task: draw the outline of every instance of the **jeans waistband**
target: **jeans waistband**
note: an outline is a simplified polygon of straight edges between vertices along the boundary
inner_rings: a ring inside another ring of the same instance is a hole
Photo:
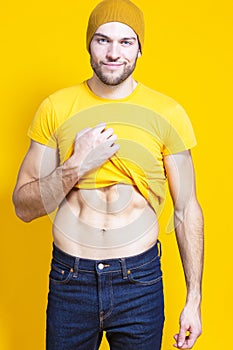
[[[82,270],[88,272],[97,271],[101,273],[115,272],[119,271],[123,271],[123,275],[126,276],[127,274],[127,270],[130,269],[137,268],[161,256],[162,252],[161,248],[161,244],[159,240],[157,240],[156,244],[152,247],[140,254],[133,256],[119,258],[94,260],[95,259],[85,259],[70,255],[60,249],[53,243],[53,259],[58,262],[59,262],[78,273],[77,272]]]

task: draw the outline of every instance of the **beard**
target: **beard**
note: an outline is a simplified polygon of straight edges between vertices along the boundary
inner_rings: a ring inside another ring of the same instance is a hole
[[[112,73],[104,73],[102,70],[102,63],[96,63],[91,59],[91,66],[96,75],[99,79],[100,81],[106,85],[112,86],[116,86],[120,84],[126,80],[133,72],[135,69],[137,60],[137,56],[134,62],[132,65],[128,66],[124,65],[123,68],[123,72],[118,74],[116,77],[115,72],[111,74]],[[109,62],[107,63],[111,63],[111,61],[107,61]],[[112,62],[116,62],[114,61],[112,61]]]

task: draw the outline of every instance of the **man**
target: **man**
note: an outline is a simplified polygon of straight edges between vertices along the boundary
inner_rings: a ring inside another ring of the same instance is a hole
[[[201,318],[200,314],[203,255],[203,217],[195,192],[195,179],[190,150],[196,143],[190,123],[183,109],[174,100],[152,90],[135,81],[132,76],[138,58],[143,51],[144,25],[142,12],[130,0],[103,0],[93,11],[89,19],[87,31],[87,48],[90,54],[93,76],[82,84],[61,90],[48,97],[41,105],[29,129],[31,144],[20,170],[13,197],[16,213],[25,222],[53,212],[58,207],[53,224],[54,241],[47,314],[47,350],[98,349],[104,330],[112,350],[131,349],[160,349],[164,319],[162,275],[160,266],[161,248],[158,238],[158,219],[164,200],[164,187],[167,178],[174,205],[176,234],[185,274],[187,289],[187,301],[180,318],[180,331],[174,337],[176,342],[174,346],[183,349],[191,348],[201,333]]]

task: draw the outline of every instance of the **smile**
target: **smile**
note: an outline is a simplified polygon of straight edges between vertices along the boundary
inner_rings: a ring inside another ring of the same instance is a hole
[[[125,64],[123,63],[114,63],[110,62],[112,63],[102,63],[103,65],[111,69],[117,69],[123,66]]]

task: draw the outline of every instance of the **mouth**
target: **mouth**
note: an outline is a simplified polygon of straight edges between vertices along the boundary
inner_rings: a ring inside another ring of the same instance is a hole
[[[102,62],[102,65],[110,69],[118,69],[124,65],[124,63],[120,63],[108,62]]]

